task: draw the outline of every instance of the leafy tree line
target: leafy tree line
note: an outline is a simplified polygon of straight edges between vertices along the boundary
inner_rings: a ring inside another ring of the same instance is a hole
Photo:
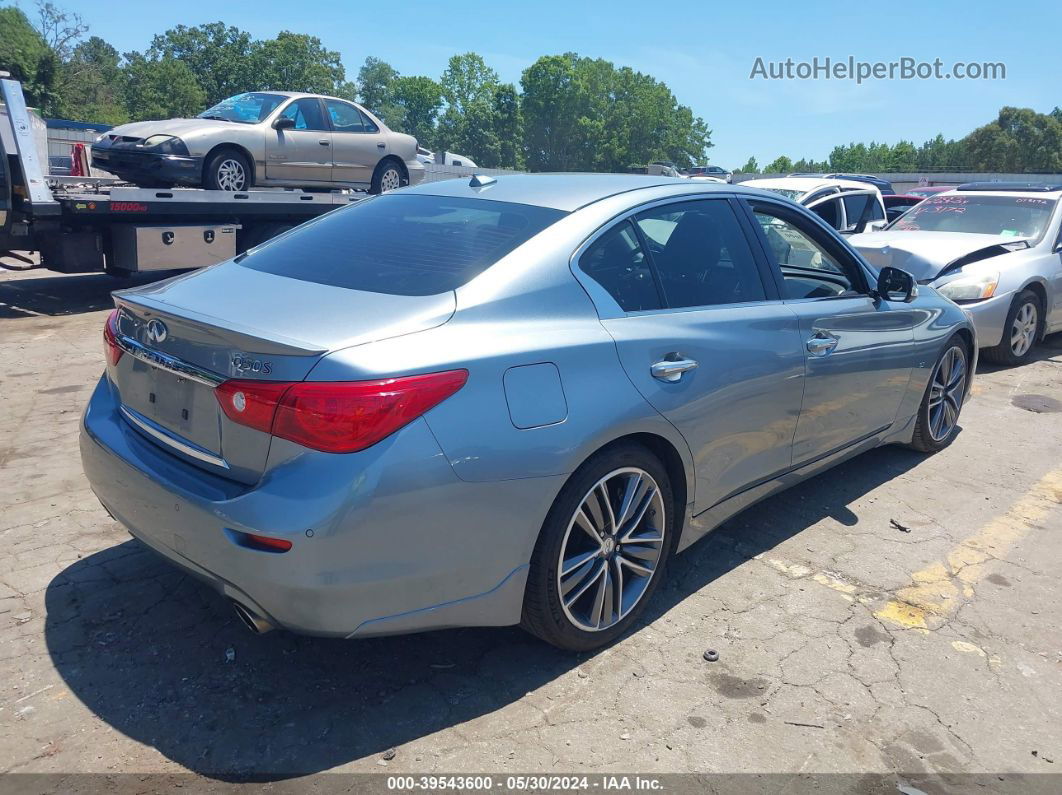
[[[136,120],[191,116],[226,97],[246,91],[272,89],[321,93],[358,100],[395,129],[412,134],[427,148],[465,153],[482,166],[564,171],[623,171],[656,160],[670,160],[683,167],[704,161],[711,134],[704,121],[677,100],[666,84],[635,70],[571,53],[543,56],[523,72],[519,86],[503,82],[478,53],[453,55],[440,78],[403,75],[379,58],[368,56],[354,79],[349,81],[338,52],[327,49],[317,37],[282,30],[274,39],[255,40],[247,32],[220,22],[188,27],[181,25],[154,36],[146,50],[120,53],[99,36],[86,37],[88,28],[80,17],[43,0],[37,1],[35,22],[15,6],[0,7],[0,67],[21,81],[29,103],[48,116],[115,124]]]
[[[946,140],[941,134],[917,147],[912,141],[900,141],[893,145],[874,142],[835,146],[827,160],[801,159],[795,162],[783,154],[762,169],[762,173],[801,172],[953,172],[1054,173],[1062,172],[1062,108],[1056,107],[1050,114],[1042,114],[1026,108],[1003,107],[996,120],[978,128],[960,140]],[[761,173],[754,157],[739,170],[744,173]]]

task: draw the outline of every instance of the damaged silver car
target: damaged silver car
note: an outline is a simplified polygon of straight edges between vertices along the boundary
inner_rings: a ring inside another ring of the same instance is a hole
[[[944,296],[961,305],[972,316],[985,360],[1012,367],[1030,359],[1034,347],[1045,335],[1062,329],[1062,185],[987,182],[966,184],[920,203],[880,232],[854,235],[848,239],[874,267],[892,266],[910,272],[920,283],[932,285]]]

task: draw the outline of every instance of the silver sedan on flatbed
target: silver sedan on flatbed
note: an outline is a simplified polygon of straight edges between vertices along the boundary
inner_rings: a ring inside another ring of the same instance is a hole
[[[388,129],[381,120],[361,106],[339,98],[292,92],[267,91],[244,93],[224,100],[195,118],[137,122],[121,125],[99,136],[92,147],[92,165],[143,187],[165,187],[179,185],[227,191],[244,191],[256,185],[319,188],[355,187],[378,193],[422,181],[425,169],[417,158],[417,139]]]
[[[900,442],[930,453],[952,442],[977,359],[972,326],[961,308],[894,268],[875,273],[836,232],[807,210],[779,196],[736,186],[659,177],[607,175],[521,176],[445,181],[387,193],[332,212],[220,265],[118,294],[104,331],[106,367],[84,414],[80,448],[87,479],[106,509],[143,542],[225,594],[247,626],[353,638],[457,626],[518,624],[561,648],[589,649],[608,643],[634,625],[664,575],[668,559],[750,504],[877,445]]]

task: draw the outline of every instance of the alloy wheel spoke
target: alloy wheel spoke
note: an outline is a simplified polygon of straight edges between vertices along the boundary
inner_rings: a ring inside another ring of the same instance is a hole
[[[620,534],[620,542],[625,544],[641,523],[644,517],[657,494],[656,486],[649,486],[646,490],[644,495],[626,525],[626,529]]]
[[[574,594],[569,597],[565,594],[565,605],[570,609],[575,602],[596,582],[600,579],[602,574],[606,568],[604,561],[598,561],[598,564],[590,566],[590,575],[586,576],[578,588],[574,589]]]
[[[604,514],[607,524],[603,529],[606,534],[614,534],[617,529],[616,518],[606,483],[602,482],[598,487],[599,498],[604,506]]]
[[[614,581],[615,605],[615,612],[618,620],[624,616],[625,612],[623,603],[624,597],[624,581],[622,568],[619,557],[617,556],[612,559],[611,564],[613,570],[612,575]]]
[[[563,562],[560,574],[562,579],[566,577],[579,568],[583,566],[590,561],[598,557],[600,554],[598,550],[592,550],[568,559]]]
[[[633,473],[627,479],[617,519],[617,527],[624,527],[629,516],[633,506],[638,492],[644,481],[643,477],[637,473]]]
[[[622,552],[619,556],[621,565],[625,566],[630,569],[635,573],[645,577],[651,576],[654,570],[645,566],[640,563],[633,561],[626,557]]]
[[[581,507],[577,512],[574,522],[592,539],[600,545],[601,539],[601,535],[586,512]]]

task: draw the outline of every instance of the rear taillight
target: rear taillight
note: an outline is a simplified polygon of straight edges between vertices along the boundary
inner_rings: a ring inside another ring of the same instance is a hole
[[[117,323],[119,310],[115,309],[109,315],[105,323],[103,334],[105,358],[109,366],[115,366],[123,354],[123,350],[117,343],[116,336],[118,332]]]
[[[320,451],[342,453],[365,449],[385,438],[455,393],[466,383],[468,373],[465,369],[428,374],[360,382],[264,382],[245,380],[226,381],[217,388],[215,394],[226,416],[233,421]]]

